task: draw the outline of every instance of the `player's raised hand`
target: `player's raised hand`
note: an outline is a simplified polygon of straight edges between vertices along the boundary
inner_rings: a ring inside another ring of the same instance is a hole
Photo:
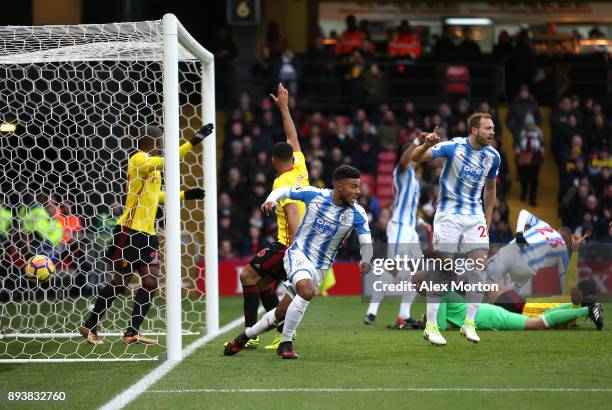
[[[261,210],[267,215],[269,215],[276,206],[277,205],[275,201],[267,201],[261,205]]]
[[[200,143],[208,136],[213,132],[214,126],[212,123],[209,123],[205,125],[199,130],[196,133],[192,138],[190,142],[191,142],[192,146],[194,146]]]
[[[437,133],[438,127],[436,126],[433,132],[426,135],[425,139],[425,143],[427,147],[432,147],[438,143],[440,142],[440,138]]]
[[[288,90],[284,87],[282,83],[279,83],[277,89],[277,96],[273,95],[275,94],[270,94],[270,96],[275,103],[279,109],[287,108],[288,106],[289,95]]]
[[[579,249],[582,244],[589,236],[589,234],[585,234],[585,235],[581,237],[580,235],[576,234],[572,234],[570,238],[571,246],[572,251],[575,251]]]

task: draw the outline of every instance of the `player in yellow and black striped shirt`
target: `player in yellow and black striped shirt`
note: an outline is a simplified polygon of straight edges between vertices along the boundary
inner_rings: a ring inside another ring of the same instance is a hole
[[[240,278],[243,290],[245,327],[249,327],[257,323],[257,312],[260,299],[267,312],[278,306],[279,301],[272,285],[274,281],[286,281],[286,274],[283,264],[283,259],[286,248],[291,244],[305,212],[305,206],[302,201],[289,200],[282,201],[276,211],[278,226],[278,234],[277,241],[273,242],[257,252],[240,274]],[[303,186],[309,185],[305,158],[301,150],[296,131],[288,106],[289,95],[283,84],[278,84],[277,96],[271,95],[281,114],[286,141],[275,144],[272,154],[272,162],[278,177],[274,180],[273,188]],[[259,344],[259,338],[250,341],[246,348],[256,348]],[[275,342],[269,347],[274,347]]]
[[[130,157],[128,167],[127,196],[123,213],[114,229],[113,242],[107,251],[107,256],[112,263],[116,274],[100,291],[91,315],[79,329],[80,333],[92,344],[104,343],[97,335],[98,322],[105,312],[112,304],[116,296],[126,290],[134,271],[138,272],[141,278],[142,287],[138,290],[134,298],[134,305],[130,324],[123,337],[125,343],[142,343],[149,344],[157,342],[141,336],[138,331],[151,305],[154,294],[158,287],[159,268],[158,263],[159,242],[154,229],[156,215],[159,204],[164,202],[164,194],[161,190],[161,172],[164,166],[165,158],[157,155],[158,143],[162,136],[161,128],[149,126],[146,133],[138,141],[138,151]],[[196,145],[202,142],[204,138],[212,133],[213,124],[207,124],[194,135],[191,140],[180,146],[180,156],[181,160]],[[181,199],[202,199],[205,193],[200,187],[181,192]]]

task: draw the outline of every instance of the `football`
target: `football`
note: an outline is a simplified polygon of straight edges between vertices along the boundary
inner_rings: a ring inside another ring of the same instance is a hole
[[[53,276],[56,270],[55,265],[51,259],[46,256],[42,255],[35,255],[29,259],[25,267],[25,275],[28,280],[36,282],[46,282],[50,280]]]

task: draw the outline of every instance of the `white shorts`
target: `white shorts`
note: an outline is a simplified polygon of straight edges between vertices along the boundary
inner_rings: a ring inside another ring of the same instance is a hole
[[[401,225],[397,222],[389,221],[387,227],[387,258],[391,259],[398,255],[402,256],[406,255],[410,258],[418,259],[424,256],[420,246],[420,241],[417,232],[412,228],[405,225]]]
[[[315,289],[318,289],[320,285],[324,280],[328,270],[326,269],[316,269],[313,263],[298,249],[287,249],[283,260],[285,270],[287,273],[287,281],[284,283],[291,297],[296,296],[296,284],[301,280],[306,279],[310,279],[313,281]]]
[[[529,280],[535,276],[537,272],[529,265],[527,259],[521,255],[518,245],[511,243],[501,248],[498,252],[489,259],[487,266],[487,275],[493,282],[509,286],[513,285],[518,288],[524,286]]]
[[[452,254],[466,254],[476,250],[489,250],[489,240],[486,221],[484,215],[466,215],[437,211],[434,217],[433,238],[433,249],[437,252]]]

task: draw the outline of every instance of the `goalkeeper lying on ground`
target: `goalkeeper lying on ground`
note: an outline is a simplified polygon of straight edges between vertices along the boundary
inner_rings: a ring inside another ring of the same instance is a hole
[[[119,219],[113,233],[113,240],[107,251],[107,255],[116,273],[108,283],[98,291],[98,296],[92,312],[79,331],[91,344],[98,345],[104,343],[97,335],[99,328],[98,323],[117,295],[126,291],[135,270],[140,275],[142,287],[135,293],[131,321],[122,339],[127,344],[135,343],[154,344],[158,341],[139,335],[139,329],[151,306],[154,295],[158,288],[159,270],[158,258],[159,242],[154,230],[155,218],[159,204],[164,202],[164,193],[161,189],[162,183],[162,172],[166,158],[158,156],[158,148],[163,132],[159,127],[148,126],[145,134],[138,139],[138,151],[131,156],[128,165],[127,195],[123,214]],[[213,131],[213,124],[207,124],[196,133],[189,142],[184,143],[180,148],[181,159]],[[181,199],[202,199],[205,193],[200,187],[181,192]]]
[[[549,309],[537,317],[533,317],[511,312],[499,306],[482,303],[475,318],[476,328],[480,330],[538,330],[558,327],[581,317],[589,317],[594,323],[597,329],[601,330],[604,324],[602,304],[592,303],[587,306],[576,308],[570,303],[558,305]],[[463,297],[455,292],[449,292],[442,298],[440,307],[437,317],[437,324],[440,330],[444,330],[455,327],[460,328],[463,324],[466,316],[467,306]],[[422,280],[428,276],[425,272],[414,274],[413,281],[419,289]],[[419,324],[423,329],[425,324],[423,319]]]

